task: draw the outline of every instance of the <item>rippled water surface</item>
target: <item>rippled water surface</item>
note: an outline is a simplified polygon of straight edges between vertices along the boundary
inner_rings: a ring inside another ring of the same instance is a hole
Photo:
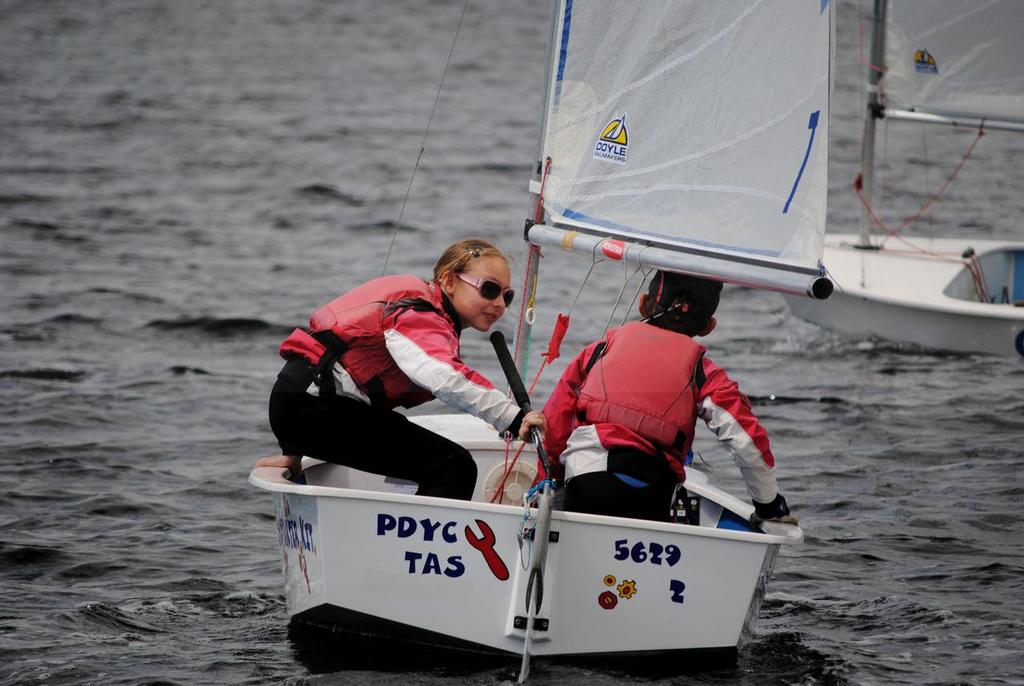
[[[459,2],[225,0],[216,2],[0,0],[0,460],[7,485],[0,492],[0,684],[267,683],[504,683],[516,666],[402,664],[339,653],[288,631],[271,500],[245,483],[252,462],[276,447],[266,423],[266,397],[279,366],[275,346],[314,306],[381,271],[392,239],[396,242],[387,270],[428,274],[441,248],[466,234],[488,235],[520,259],[527,180],[535,153],[548,9],[544,1],[469,2],[428,135],[423,138],[464,4]],[[1024,684],[1024,550],[1018,524],[1024,498],[1024,364],[1019,360],[949,354],[837,336],[792,318],[779,295],[729,288],[725,293],[711,355],[741,381],[773,438],[782,490],[802,519],[807,542],[782,554],[755,636],[732,668],[642,677],[659,684]],[[950,191],[912,235],[953,230],[974,237],[1021,235],[1024,141],[994,132],[985,137]],[[865,8],[841,4],[833,122],[830,228],[853,231],[859,204],[850,189],[856,171],[863,100],[857,33]],[[943,179],[975,134],[882,128],[882,212],[893,219],[908,215]],[[601,266],[577,302],[565,351],[601,335],[624,274]],[[553,252],[544,259],[537,339],[546,340],[555,311],[567,309],[582,284],[585,264]],[[531,683],[603,685],[638,679],[638,675],[538,663]],[[740,488],[735,468],[705,435],[697,446],[721,483]],[[470,331],[464,338],[464,357],[493,378],[501,377],[484,338]],[[543,399],[561,370],[557,364],[537,386]],[[421,144],[425,149],[410,191],[410,178]]]

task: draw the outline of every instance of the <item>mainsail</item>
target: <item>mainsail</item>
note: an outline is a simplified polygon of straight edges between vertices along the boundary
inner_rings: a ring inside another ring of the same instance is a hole
[[[698,273],[718,279],[787,292],[808,293],[819,280],[826,212],[832,13],[828,0],[729,2],[684,2],[677,0],[578,2],[562,0],[557,15],[541,158],[551,158],[542,192],[548,225],[530,230],[532,242],[567,245],[578,239],[586,245],[611,237],[642,250],[634,253],[645,265]]]
[[[1024,62],[1024,43],[1021,39],[1024,22],[1024,4],[1016,0],[993,0],[966,3],[961,0],[900,0],[886,3],[883,98],[887,117],[907,118],[910,113],[958,118],[986,119],[986,126],[997,128],[1000,123],[1024,123],[1024,72],[1019,68]]]

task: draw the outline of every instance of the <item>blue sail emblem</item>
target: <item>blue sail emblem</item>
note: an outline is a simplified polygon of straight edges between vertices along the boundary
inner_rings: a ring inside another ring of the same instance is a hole
[[[933,55],[925,49],[920,49],[915,51],[914,56],[914,66],[916,71],[920,73],[926,73],[937,74],[938,70],[936,61]]]
[[[601,132],[594,149],[593,158],[625,165],[628,146],[628,135],[626,125],[626,116],[624,112],[623,115],[608,122]]]

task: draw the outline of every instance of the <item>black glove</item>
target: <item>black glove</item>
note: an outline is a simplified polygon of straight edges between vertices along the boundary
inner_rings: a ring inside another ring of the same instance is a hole
[[[790,514],[790,511],[784,497],[779,493],[773,501],[767,504],[754,501],[753,502],[757,516],[764,520],[777,519],[781,518]]]
[[[500,433],[499,436],[504,441],[509,434],[512,439],[517,439],[519,435],[519,431],[525,414],[524,410],[521,409],[504,433]]]

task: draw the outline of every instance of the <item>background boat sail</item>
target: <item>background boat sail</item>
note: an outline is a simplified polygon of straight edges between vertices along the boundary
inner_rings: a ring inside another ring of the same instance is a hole
[[[531,225],[527,280],[534,300],[539,245],[557,245],[591,259],[595,251],[649,268],[665,268],[771,290],[824,297],[831,288],[819,265],[825,213],[829,89],[831,80],[832,8],[822,0],[784,7],[773,2],[717,3],[644,2],[576,3],[561,0],[555,10],[542,151],[542,175],[536,180],[548,221]],[[711,485],[696,469],[685,482],[700,514],[685,522],[655,522],[567,512],[552,512],[541,585],[534,585],[530,564],[539,547],[533,535],[546,530],[540,514],[503,500],[491,475],[505,469],[505,446],[484,423],[467,416],[442,415],[413,418],[470,449],[482,475],[471,503],[410,495],[406,484],[306,459],[306,484],[291,483],[278,467],[253,469],[249,482],[273,493],[285,571],[288,612],[293,621],[472,652],[495,652],[528,655],[623,658],[685,652],[734,656],[756,619],[779,547],[803,540],[797,525],[753,522],[753,507]]]
[[[999,0],[973,4],[911,0],[880,0],[875,3],[867,105],[861,163],[863,208],[859,235],[829,235],[823,259],[839,290],[827,307],[787,297],[792,311],[802,318],[854,335],[871,335],[948,350],[1024,356],[1024,247],[1019,223],[996,230],[1014,238],[1005,240],[958,238],[948,229],[944,237],[916,236],[907,240],[898,234],[923,214],[920,210],[892,229],[877,216],[886,214],[871,204],[876,195],[876,120],[894,120],[893,136],[917,133],[903,122],[977,129],[979,135],[961,160],[950,158],[941,165],[952,171],[947,179],[921,206],[942,209],[949,200],[939,199],[985,132],[1024,132],[1024,47],[1019,36],[1024,17],[1024,4]],[[996,133],[982,143],[996,145]]]

